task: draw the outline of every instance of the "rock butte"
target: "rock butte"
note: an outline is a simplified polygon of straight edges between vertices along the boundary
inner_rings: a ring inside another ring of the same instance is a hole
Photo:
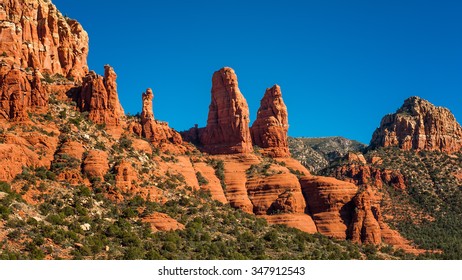
[[[404,101],[403,105],[396,113],[387,115],[382,120],[379,128],[374,133],[370,145],[372,148],[383,147],[390,147],[394,146],[404,150],[434,150],[451,153],[459,151],[462,147],[462,128],[453,115],[448,109],[435,106],[429,102],[418,97],[411,97]]]

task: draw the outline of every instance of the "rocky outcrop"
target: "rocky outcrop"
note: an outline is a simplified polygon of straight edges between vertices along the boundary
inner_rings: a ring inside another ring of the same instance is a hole
[[[185,229],[185,226],[177,221],[166,214],[157,212],[153,213],[153,214],[146,217],[141,220],[144,222],[150,224],[152,232],[163,231],[170,231],[181,230]]]
[[[109,127],[116,127],[121,126],[122,122],[121,117],[125,114],[121,105],[120,105],[118,97],[116,80],[117,76],[112,67],[106,64],[104,77],[98,75],[92,71],[84,77],[82,86],[74,93],[74,98],[80,111],[89,113],[89,119],[98,124],[105,124]]]
[[[122,190],[123,191],[125,191],[130,190],[133,186],[138,180],[137,172],[136,171],[133,167],[131,163],[123,160],[118,164],[114,167],[115,171],[116,177],[115,175],[116,186]]]
[[[359,185],[369,185],[381,188],[384,184],[392,186],[396,189],[402,190],[406,189],[405,178],[399,170],[393,170],[371,166],[372,165],[365,165],[354,163],[349,163],[351,164],[336,166],[328,175]]]
[[[379,223],[383,223],[380,211],[380,202],[381,198],[377,199],[371,191],[367,190],[355,196],[353,200],[355,208],[349,230],[350,232],[350,237],[353,242],[369,244],[382,244],[382,239],[381,228]]]
[[[225,194],[227,199],[231,206],[242,210],[248,213],[253,213],[253,205],[248,196],[246,184],[247,180],[246,172],[252,165],[261,163],[258,157],[252,154],[241,154],[239,155],[227,155],[217,156],[217,159],[224,161],[224,179],[226,187]]]
[[[59,149],[58,154],[62,155],[65,154],[78,160],[81,161],[83,157],[85,150],[82,144],[78,142],[72,141],[65,141],[67,142],[63,143]]]
[[[228,201],[225,195],[219,179],[215,173],[215,169],[211,166],[203,162],[195,162],[194,167],[195,171],[200,173],[200,175],[204,177],[207,181],[207,183],[199,186],[202,189],[210,192],[212,199],[216,200],[222,203],[227,203]]]
[[[380,127],[374,133],[370,145],[372,148],[385,147],[398,147],[404,150],[427,150],[431,151],[435,150],[450,153],[459,151],[462,147],[462,128],[448,109],[435,106],[429,102],[418,97],[411,97],[404,102],[404,104],[396,113],[387,115],[382,119]]]
[[[262,148],[264,153],[273,157],[286,157],[290,156],[288,144],[288,138],[287,134],[289,125],[288,122],[288,117],[287,108],[283,101],[280,87],[276,85],[271,88],[267,89],[263,98],[257,114],[257,118],[251,128],[251,134],[253,143]]]
[[[48,135],[36,131],[26,132],[20,132],[0,134],[0,162],[2,163],[0,166],[0,181],[5,181],[9,182],[22,172],[24,167],[32,168],[43,167],[49,169],[53,160],[58,144],[58,138],[51,135],[59,135],[56,131],[51,130],[46,132]],[[24,126],[25,130],[32,130],[31,127]]]
[[[80,168],[85,150],[82,144],[78,142],[72,141],[65,141],[58,150],[55,156],[55,159],[53,163],[53,171],[57,173],[57,179],[61,181],[65,181],[73,185],[81,184],[83,180]]]
[[[365,190],[356,195],[353,199],[354,207],[353,215],[348,234],[352,241],[358,243],[379,245],[383,243],[395,246],[396,248],[403,249],[405,252],[415,254],[421,254],[427,251],[413,247],[410,241],[401,236],[399,232],[390,228],[385,222],[381,212],[382,195],[371,187],[367,187]]]
[[[155,119],[154,117],[153,108],[153,101],[154,95],[152,91],[152,89],[148,88],[145,93],[142,94],[142,105],[141,122],[144,123],[148,122]]]
[[[109,171],[108,154],[106,152],[98,150],[93,150],[88,152],[88,154],[84,160],[83,165],[83,172],[89,179],[98,178],[103,179],[104,175]]]
[[[249,198],[253,205],[253,213],[260,215],[283,213],[304,213],[306,206],[305,201],[301,192],[300,184],[297,177],[295,175],[288,173],[283,174],[276,174],[266,177],[255,177],[251,178],[247,181],[246,186]]]
[[[11,68],[7,65],[0,65],[0,119],[16,121],[23,121],[28,119],[27,112],[32,111],[43,111],[47,108],[49,95],[46,90],[42,87],[41,80],[41,74],[37,71],[28,72],[15,68]]]
[[[80,24],[76,21],[63,16],[50,1],[40,0],[10,0],[0,4],[0,119],[15,121],[27,121],[29,112],[43,113],[48,106],[49,92],[56,92],[55,89],[48,88],[48,84],[53,83],[58,79],[64,80],[70,84],[81,81],[88,71],[87,63],[88,47],[88,36]],[[41,81],[45,81],[44,86]]]
[[[266,215],[258,216],[267,220],[269,224],[284,225],[291,227],[296,228],[302,231],[313,234],[317,232],[316,226],[312,218],[308,214],[298,213],[294,213],[290,214]]]
[[[154,118],[153,107],[152,103],[154,95],[151,89],[147,89],[145,93],[142,94],[142,104],[143,104],[141,116],[141,130],[142,136],[152,143],[153,145],[162,147],[165,144],[171,144],[180,145],[183,141],[181,135],[177,132],[169,127],[168,123],[155,120]],[[136,134],[139,129],[137,125],[133,125],[132,131]]]
[[[224,154],[249,153],[253,151],[251,136],[249,126],[249,111],[247,103],[245,99],[239,90],[237,77],[233,69],[226,67],[214,73],[212,80],[212,86],[211,103],[209,107],[209,112],[207,125],[200,135],[200,141],[205,151],[211,154]]]
[[[348,226],[350,222],[353,208],[352,200],[359,188],[353,184],[327,177],[321,177],[313,176],[311,177],[304,177],[300,179],[303,193],[307,202],[308,210],[311,214],[319,232],[325,235],[341,239],[346,239]]]
[[[80,24],[76,21],[63,16],[50,1],[42,0],[4,0],[0,6],[0,40],[1,60],[10,65],[23,69],[29,68],[37,70],[42,73],[57,74],[79,81],[87,72],[88,36]]]

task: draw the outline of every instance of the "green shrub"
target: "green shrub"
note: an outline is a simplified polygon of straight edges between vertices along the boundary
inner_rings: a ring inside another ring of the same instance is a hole
[[[196,172],[196,177],[200,186],[208,185],[209,183],[209,181],[203,176],[201,172],[197,171],[199,172]]]

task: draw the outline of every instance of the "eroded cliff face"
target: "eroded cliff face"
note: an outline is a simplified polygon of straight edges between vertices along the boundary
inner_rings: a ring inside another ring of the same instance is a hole
[[[0,65],[0,119],[15,121],[25,121],[27,118],[27,112],[32,111],[45,111],[48,105],[49,94],[43,87],[41,81],[41,74],[37,71],[29,72],[16,68],[11,68],[7,65]]]
[[[283,101],[280,87],[276,85],[271,88],[267,89],[263,98],[257,114],[257,118],[251,128],[252,139],[254,144],[262,148],[264,153],[272,157],[286,157],[290,156],[287,133],[289,129],[287,108]]]
[[[119,102],[116,81],[117,76],[113,68],[106,64],[105,69],[104,77],[98,75],[93,71],[86,75],[83,80],[82,86],[75,91],[74,98],[80,111],[89,113],[89,119],[98,124],[105,124],[109,127],[117,127],[122,125],[122,121],[121,119],[124,115],[123,109]]]
[[[68,79],[69,83],[81,81],[88,71],[87,63],[88,47],[88,35],[77,21],[64,17],[50,1],[38,0],[8,0],[0,3],[0,119],[11,121],[26,121],[28,112],[44,112],[47,108],[50,89],[43,85],[42,80],[48,83],[56,78],[63,79]]]
[[[396,113],[387,115],[382,119],[380,127],[374,133],[370,145],[372,148],[383,147],[398,147],[404,150],[427,150],[431,151],[435,150],[450,153],[459,151],[462,146],[462,128],[448,109],[435,106],[429,102],[418,97],[411,97],[404,102],[404,104]]]
[[[214,73],[212,80],[212,92],[207,125],[204,130],[200,133],[200,141],[205,151],[211,154],[224,154],[249,153],[253,151],[252,143],[249,126],[249,109],[246,101],[239,89],[237,77],[233,69],[226,67]]]
[[[88,71],[87,63],[88,47],[88,34],[77,21],[64,17],[50,1],[40,0],[4,0],[0,5],[0,40],[1,60],[7,64],[21,69],[32,68],[42,73],[57,74],[80,81]]]

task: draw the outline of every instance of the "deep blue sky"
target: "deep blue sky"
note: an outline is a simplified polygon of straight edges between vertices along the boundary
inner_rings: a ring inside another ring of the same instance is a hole
[[[238,76],[241,91],[247,99],[253,121],[266,88],[276,83],[282,87],[284,100],[289,110],[290,135],[311,137],[326,136],[342,136],[369,143],[372,133],[384,115],[395,111],[408,96],[418,95],[437,105],[450,108],[458,120],[462,120],[462,1],[391,0],[387,1],[370,0],[266,1],[237,0],[232,1],[138,1],[52,0],[62,13],[78,20],[90,35],[89,67],[102,74],[104,64],[112,65],[118,75],[119,96],[126,113],[141,112],[141,93],[149,86],[155,92],[154,112],[157,119],[168,121],[176,130],[185,130],[197,123],[203,127],[206,123],[210,99],[211,79],[213,72],[225,66],[234,68]]]

